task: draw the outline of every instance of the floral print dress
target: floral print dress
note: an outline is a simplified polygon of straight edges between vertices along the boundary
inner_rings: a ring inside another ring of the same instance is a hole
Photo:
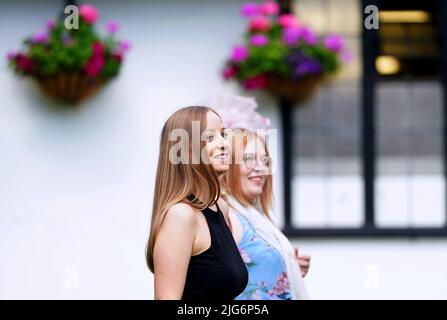
[[[261,237],[256,232],[254,228],[246,218],[242,214],[237,213],[243,229],[243,237],[238,246],[242,257],[247,267],[249,275],[248,285],[245,289],[235,300],[287,300],[292,299],[292,295],[287,275],[285,264],[283,259],[279,252]]]

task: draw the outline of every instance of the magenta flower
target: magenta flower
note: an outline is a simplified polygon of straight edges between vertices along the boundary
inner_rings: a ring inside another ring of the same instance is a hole
[[[121,40],[118,45],[118,49],[117,50],[118,52],[123,54],[127,52],[131,48],[131,44],[127,41],[123,40]]]
[[[245,61],[248,57],[248,49],[242,46],[237,46],[233,48],[232,57],[231,55],[231,60],[236,63]]]
[[[247,78],[244,83],[244,85],[245,89],[249,90],[264,89],[267,85],[267,78],[265,75],[261,74],[250,78]]]
[[[266,46],[265,45],[269,42],[268,37],[262,34],[256,34],[251,37],[250,42],[253,46],[260,47]]]
[[[92,57],[87,63],[85,66],[84,70],[87,76],[94,77],[99,75],[103,67],[105,62],[103,57]]]
[[[99,16],[99,11],[93,5],[87,4],[82,4],[79,8],[79,13],[86,23],[91,24],[95,23],[98,20]]]
[[[15,56],[15,61],[18,69],[23,72],[26,73],[31,73],[33,68],[33,65],[31,59],[28,58],[28,57],[21,53],[20,53]]]
[[[234,66],[230,66],[223,70],[223,76],[225,80],[228,80],[234,77],[237,73],[237,68]]]
[[[46,24],[46,29],[50,31],[56,26],[56,21],[55,19],[51,19],[47,21]]]
[[[298,26],[298,22],[293,14],[284,14],[280,16],[279,15],[278,21],[279,25],[284,28],[291,27],[296,27]]]
[[[116,21],[112,21],[108,23],[106,28],[109,33],[114,34],[119,30],[119,25]]]
[[[250,17],[255,16],[258,12],[258,5],[255,3],[246,3],[241,7],[240,14],[245,17]]]
[[[104,49],[103,45],[99,42],[95,42],[92,47],[93,52],[91,57],[84,67],[85,74],[91,77],[94,77],[99,75],[105,63],[104,56],[103,58]]]
[[[260,31],[258,32],[263,32],[268,31],[270,27],[270,23],[268,19],[266,17],[262,16],[257,16],[250,21],[250,30],[255,32]]]
[[[338,35],[328,35],[324,40],[324,46],[328,49],[336,53],[340,52],[344,46],[344,41],[342,37]]]
[[[113,59],[118,62],[122,62],[123,58],[123,55],[120,53],[114,53],[112,54],[111,55],[112,59]]]
[[[279,13],[279,8],[280,10],[278,3],[275,1],[271,1],[271,0],[262,4],[259,8],[259,13],[260,13],[264,15],[275,15]]]
[[[304,27],[300,29],[300,36],[307,45],[315,45],[317,42],[317,37],[313,31],[309,28],[308,27]]]
[[[32,36],[31,38],[31,42],[34,44],[43,44],[48,42],[49,40],[49,36],[47,32],[41,32],[43,33],[38,33]]]
[[[92,47],[93,51],[93,56],[102,56],[104,52],[104,48],[101,42],[95,42]]]
[[[301,32],[299,27],[294,26],[292,27],[287,27],[283,29],[282,41],[286,44],[290,46],[295,46],[298,42],[301,36]]]

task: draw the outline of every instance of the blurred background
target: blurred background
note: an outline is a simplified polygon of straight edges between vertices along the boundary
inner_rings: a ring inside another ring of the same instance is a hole
[[[271,118],[273,127],[279,130],[280,165],[274,177],[275,213],[289,238],[305,253],[312,254],[312,265],[306,283],[312,299],[447,299],[446,149],[447,9],[442,0],[371,1],[351,0],[296,0],[287,2],[300,21],[310,26],[320,35],[336,33],[344,37],[352,58],[337,75],[325,82],[305,104],[285,108],[284,103],[265,93],[256,93],[261,113]],[[121,24],[120,36],[129,40],[132,45],[119,76],[99,93],[78,108],[55,110],[53,102],[45,99],[31,80],[13,75],[5,61],[0,69],[0,299],[153,299],[153,278],[145,264],[144,248],[148,236],[160,131],[165,119],[178,108],[196,103],[211,95],[246,94],[236,84],[223,81],[221,73],[230,48],[240,41],[247,23],[238,15],[242,0],[117,0],[113,1],[89,1],[101,11],[100,22],[117,19]],[[0,5],[1,55],[19,46],[22,38],[41,28],[44,22],[62,11],[65,1],[2,1]],[[380,29],[364,29],[365,7],[371,3],[380,9]]]

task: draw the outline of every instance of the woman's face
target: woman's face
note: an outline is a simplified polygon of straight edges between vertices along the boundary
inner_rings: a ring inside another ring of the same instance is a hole
[[[243,193],[253,202],[258,197],[262,194],[267,174],[270,174],[270,158],[266,153],[264,144],[262,140],[258,138],[250,138],[243,152],[242,158],[243,162],[239,165],[241,184]]]
[[[229,144],[227,139],[227,135],[228,129],[224,129],[221,119],[213,112],[207,112],[207,125],[204,134],[209,158],[212,165],[215,170],[219,174],[225,173],[229,168],[229,155],[228,150]]]

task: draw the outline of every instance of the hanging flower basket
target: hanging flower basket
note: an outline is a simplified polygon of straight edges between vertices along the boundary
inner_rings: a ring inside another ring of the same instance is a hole
[[[40,77],[36,78],[39,87],[45,95],[54,100],[69,104],[77,104],[88,99],[96,93],[106,84],[106,80],[99,77],[89,77],[81,73],[62,73],[54,76]]]
[[[261,90],[266,91],[279,98],[285,98],[293,101],[297,104],[301,104],[310,98],[328,75],[336,73],[341,67],[343,63],[350,59],[350,54],[345,48],[343,38],[337,35],[329,35],[322,38],[318,37],[311,28],[304,25],[292,14],[279,14],[279,6],[277,2],[272,0],[265,0],[259,4],[251,3],[244,4],[241,10],[241,15],[248,19],[248,26],[244,38],[244,44],[233,47],[232,51],[223,71],[223,77],[227,80],[235,80],[246,90]]]
[[[79,28],[65,29],[64,21],[54,19],[47,22],[46,31],[27,37],[24,41],[24,49],[19,52],[9,53],[7,58],[10,66],[17,74],[29,77],[35,80],[42,92],[51,99],[67,105],[77,105],[95,94],[105,85],[119,74],[125,54],[130,46],[127,42],[117,40],[115,36],[119,25],[115,22],[109,22],[107,26],[107,35],[102,39],[96,32],[94,26],[99,17],[99,12],[94,6],[84,4],[79,7]]]
[[[273,74],[267,75],[266,91],[279,98],[289,100],[294,102],[298,105],[302,104],[309,100],[314,94],[324,79],[324,77],[320,75],[309,75],[301,78],[297,80],[291,80],[291,79]]]

